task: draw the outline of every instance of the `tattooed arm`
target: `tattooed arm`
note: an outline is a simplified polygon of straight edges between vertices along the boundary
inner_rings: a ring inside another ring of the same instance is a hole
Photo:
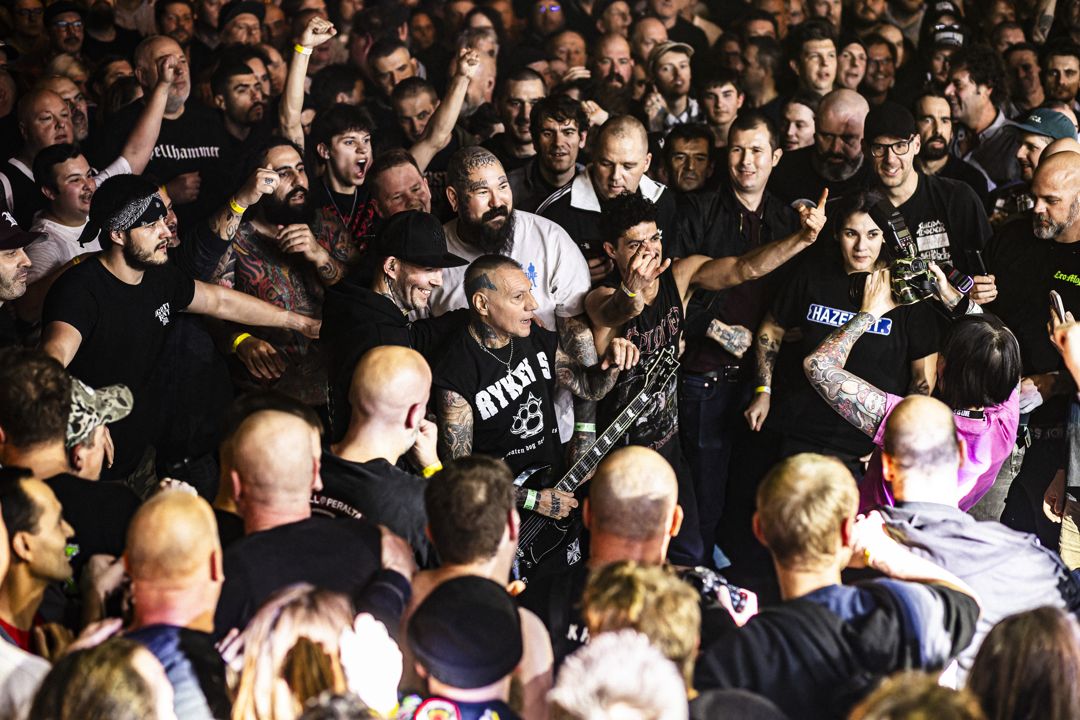
[[[597,353],[592,336],[584,316],[564,317],[556,316],[556,327],[559,337],[559,344],[563,347],[575,347],[575,353],[579,354],[585,367],[591,367],[598,362]],[[571,465],[589,449],[595,440],[596,401],[573,395],[573,403],[575,428],[569,444],[569,461]]]
[[[844,369],[852,348],[856,341],[877,322],[877,318],[866,312],[859,312],[843,326],[833,332],[809,355],[804,359],[803,368],[812,386],[833,409],[852,425],[870,437],[874,437],[884,417],[887,397],[883,391]]]
[[[1036,19],[1032,31],[1032,42],[1040,45],[1044,43],[1048,37],[1055,18],[1057,0],[1039,0],[1036,5],[1034,14]]]
[[[781,343],[786,332],[784,328],[778,325],[770,312],[764,318],[754,341],[754,346],[756,365],[756,385],[758,390],[744,414],[752,431],[760,431],[769,412],[771,401],[771,382]]]
[[[559,384],[569,389],[575,396],[595,401],[603,398],[614,386],[620,369],[628,369],[637,363],[639,356],[637,348],[624,338],[614,338],[609,345],[602,362],[598,363],[591,331],[582,323],[575,323],[569,331],[565,340],[561,338],[556,353],[556,379]]]
[[[467,400],[452,390],[439,390],[438,406],[439,446],[441,456],[447,461],[472,454],[474,422],[472,409]]]

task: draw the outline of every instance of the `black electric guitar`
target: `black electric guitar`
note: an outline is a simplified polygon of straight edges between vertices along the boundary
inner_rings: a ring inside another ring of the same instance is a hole
[[[650,361],[644,372],[644,386],[603,433],[577,461],[553,488],[571,494],[589,478],[600,462],[640,415],[647,409],[654,395],[666,385],[679,367],[674,348],[668,347],[656,354]],[[564,545],[572,526],[571,516],[558,520],[530,512],[520,525],[515,574],[518,579],[526,580],[526,573],[536,567],[546,556]],[[526,484],[537,489],[550,487],[545,481],[550,470],[549,464],[528,467],[520,473],[515,481],[516,486]]]

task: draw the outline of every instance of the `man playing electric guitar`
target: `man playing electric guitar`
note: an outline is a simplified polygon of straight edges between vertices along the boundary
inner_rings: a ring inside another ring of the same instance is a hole
[[[686,303],[696,289],[719,291],[762,277],[810,246],[816,239],[825,222],[824,206],[828,194],[826,189],[815,209],[801,208],[801,231],[737,257],[710,258],[701,254],[665,261],[655,204],[638,194],[624,194],[611,199],[601,211],[605,253],[614,261],[616,273],[605,283],[590,292],[586,299],[586,308],[593,330],[598,354],[604,354],[616,340],[629,340],[639,349],[643,366],[653,354],[670,347],[679,348]],[[681,531],[671,544],[669,559],[674,563],[692,566],[706,563],[712,548],[705,548],[699,531],[696,493],[679,446],[676,378],[672,378],[627,433],[623,444],[643,445],[659,452],[674,467],[679,485],[679,503],[685,514]],[[598,411],[598,424],[605,426],[640,388],[639,371],[624,372]],[[748,348],[750,337],[743,339]]]
[[[607,344],[601,363],[586,368],[582,361],[595,341],[586,327],[560,335],[535,325],[534,312],[537,305],[531,293],[531,281],[516,261],[501,255],[486,255],[476,259],[465,272],[465,289],[470,305],[470,326],[448,342],[443,358],[435,367],[433,385],[437,390],[440,455],[447,460],[477,453],[503,458],[515,473],[535,464],[551,465],[557,478],[564,464],[553,403],[556,382],[583,399],[600,400],[613,388],[621,370],[631,369],[639,360],[638,350],[631,342],[621,339]],[[552,489],[537,491],[518,488],[518,506],[555,518],[565,518],[578,503],[571,494]]]

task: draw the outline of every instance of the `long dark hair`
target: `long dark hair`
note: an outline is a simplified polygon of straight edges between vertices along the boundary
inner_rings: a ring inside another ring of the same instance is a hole
[[[965,315],[949,326],[942,344],[940,359],[942,366],[941,378],[935,389],[935,395],[953,409],[980,407],[1001,404],[1007,400],[1019,382],[1022,368],[1019,345],[1014,335],[998,317],[989,314]]]

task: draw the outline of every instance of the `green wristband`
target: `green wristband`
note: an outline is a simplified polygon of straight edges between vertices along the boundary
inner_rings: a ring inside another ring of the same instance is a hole
[[[574,432],[596,433],[596,427],[595,423],[575,423],[574,428]]]
[[[527,493],[526,499],[523,506],[525,510],[534,510],[535,507],[539,498],[539,493],[534,490],[528,490]]]

